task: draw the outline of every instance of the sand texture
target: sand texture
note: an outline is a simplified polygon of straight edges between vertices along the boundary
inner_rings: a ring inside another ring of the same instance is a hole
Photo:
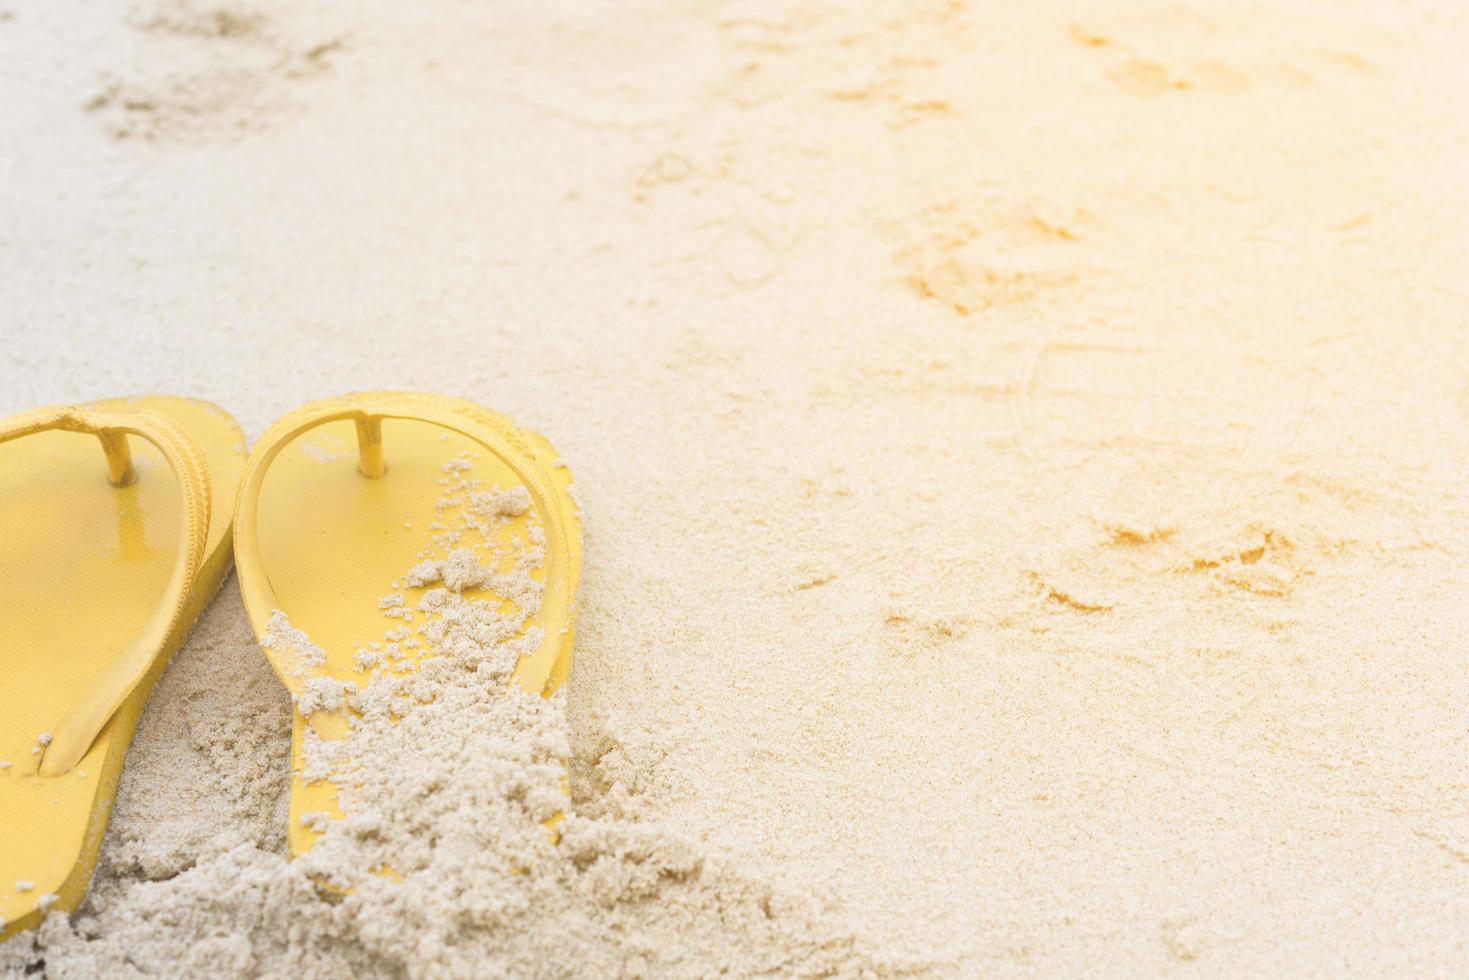
[[[494,707],[540,742],[534,765],[570,753],[569,832],[559,846],[532,831],[546,801],[511,808],[485,785],[453,798],[504,819],[453,845],[536,857],[524,876],[469,859],[338,903],[323,896],[284,846],[291,703],[256,644],[231,581],[177,656],[142,718],[88,905],[0,947],[0,975],[91,976],[1405,975],[1459,977],[1469,969],[1469,224],[1469,9],[1457,2],[1042,0],[1031,3],[564,3],[0,0],[0,410],[153,391],[213,399],[235,413],[251,437],[301,402],[359,389],[431,389],[479,401],[550,437],[574,473],[586,542],[575,665],[568,689],[545,707]]]

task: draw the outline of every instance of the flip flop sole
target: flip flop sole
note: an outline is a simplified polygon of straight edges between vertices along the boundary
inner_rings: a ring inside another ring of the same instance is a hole
[[[321,677],[362,687],[377,669],[406,670],[433,650],[408,638],[419,601],[432,585],[415,586],[404,577],[414,566],[467,550],[480,562],[508,562],[534,538],[547,533],[547,514],[562,526],[546,545],[564,549],[560,566],[565,595],[574,594],[580,543],[568,472],[546,442],[469,403],[432,396],[381,393],[353,396],[299,409],[267,434],[253,454],[238,509],[252,513],[237,529],[237,562],[251,620],[282,680],[299,697],[308,679]],[[344,711],[317,711],[306,717],[298,710],[294,717],[289,839],[294,853],[306,853],[320,836],[311,814],[341,815],[338,786],[331,779],[307,780],[305,746],[308,731],[330,742],[347,736],[349,721]],[[550,603],[526,614],[522,628],[541,627],[549,638],[534,689],[550,694],[569,674],[572,613],[568,603]],[[376,479],[363,476],[356,418],[312,419],[352,411],[354,405],[379,418],[385,473]],[[323,662],[306,667],[271,636],[270,621],[278,610],[322,652]],[[473,493],[529,500],[531,505],[467,529],[462,518]],[[498,601],[510,612],[515,602],[489,588],[465,590],[465,596]],[[531,579],[545,585],[548,567],[529,572]],[[254,500],[247,500],[257,467],[262,467]],[[513,447],[498,437],[513,433]]]
[[[132,734],[154,683],[227,574],[231,547],[231,500],[246,457],[244,436],[230,415],[212,404],[182,398],[149,397],[103,401],[87,406],[92,411],[123,413],[145,409],[171,418],[194,440],[206,460],[213,496],[204,560],[180,620],[142,681],[115,712],[75,768],[63,775],[45,778],[36,771],[47,731],[143,628],[165,591],[179,546],[180,488],[159,451],[142,439],[129,440],[137,477],[128,487],[111,486],[95,439],[69,432],[42,432],[0,445],[0,601],[5,609],[6,635],[0,654],[4,707],[0,717],[0,781],[0,938],[36,925],[48,909],[71,912],[80,904],[90,882]]]

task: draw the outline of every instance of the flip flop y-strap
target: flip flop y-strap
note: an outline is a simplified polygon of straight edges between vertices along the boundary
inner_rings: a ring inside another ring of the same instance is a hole
[[[251,456],[241,482],[235,512],[235,557],[244,605],[258,635],[265,635],[276,602],[260,553],[256,509],[267,470],[276,456],[296,437],[323,424],[341,420],[354,421],[359,445],[359,470],[364,478],[376,479],[391,471],[391,452],[385,460],[382,438],[383,419],[423,421],[449,429],[477,442],[499,457],[526,486],[546,534],[547,571],[541,608],[556,610],[569,627],[574,615],[570,563],[569,530],[545,470],[521,434],[502,419],[467,401],[408,393],[362,393],[305,405],[283,417],[264,434]],[[519,662],[511,679],[529,694],[549,694],[565,676],[567,665],[563,649],[570,635],[547,634],[539,649]],[[286,679],[288,686],[299,681]]]
[[[144,677],[181,618],[203,560],[210,517],[211,498],[207,465],[202,453],[179,425],[160,413],[143,410],[124,413],[97,412],[77,407],[58,407],[30,411],[0,421],[0,443],[51,430],[89,434],[99,438],[106,460],[109,480],[115,487],[127,486],[136,479],[127,437],[138,436],[157,448],[174,473],[181,490],[180,544],[171,577],[160,605],[133,642],[91,686],[71,713],[58,721],[40,759],[39,775],[56,776],[67,773],[84,757],[97,736]]]

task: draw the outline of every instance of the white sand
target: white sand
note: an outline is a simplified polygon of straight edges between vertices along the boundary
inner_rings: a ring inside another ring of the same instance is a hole
[[[477,399],[550,436],[574,469],[587,532],[580,635],[566,704],[578,811],[680,832],[751,882],[824,901],[732,968],[774,965],[835,920],[851,924],[830,960],[786,961],[786,969],[1025,973],[1462,973],[1469,962],[1469,676],[1466,665],[1469,450],[1469,12],[1457,4],[1071,2],[879,5],[839,12],[816,5],[353,3],[299,10],[281,0],[141,0],[127,13],[72,0],[0,3],[0,411],[149,390],[206,397],[232,409],[252,435],[299,402],[356,388],[428,388]],[[156,690],[131,755],[89,913],[1,950],[0,963],[78,977],[132,953],[125,924],[237,854],[280,855],[290,708],[227,588]],[[232,935],[199,935],[199,919],[165,924],[223,971],[242,972],[315,893],[307,886],[268,902],[226,896],[212,914]],[[575,968],[581,936],[545,972]],[[740,922],[699,924],[737,942]]]

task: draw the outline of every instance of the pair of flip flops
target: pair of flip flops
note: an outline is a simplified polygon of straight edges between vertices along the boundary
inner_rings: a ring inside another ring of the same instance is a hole
[[[322,833],[319,815],[341,816],[332,779],[306,776],[306,739],[340,739],[349,725],[346,710],[302,712],[312,681],[361,686],[374,669],[409,670],[432,649],[388,643],[391,656],[383,660],[385,628],[456,568],[506,569],[516,549],[532,548],[538,560],[521,566],[519,580],[533,595],[500,596],[493,573],[461,585],[506,609],[528,639],[511,680],[527,693],[549,695],[569,676],[580,544],[569,474],[547,441],[472,403],[431,394],[369,393],[312,403],[281,418],[249,453],[237,422],[216,405],[182,398],[150,397],[38,410],[0,420],[0,709],[0,939],[36,925],[51,910],[70,912],[81,903],[91,879],[132,734],[154,682],[228,574],[232,552],[247,615],[279,677],[296,700],[289,840],[294,853],[304,853]],[[438,571],[405,577],[415,565]]]

